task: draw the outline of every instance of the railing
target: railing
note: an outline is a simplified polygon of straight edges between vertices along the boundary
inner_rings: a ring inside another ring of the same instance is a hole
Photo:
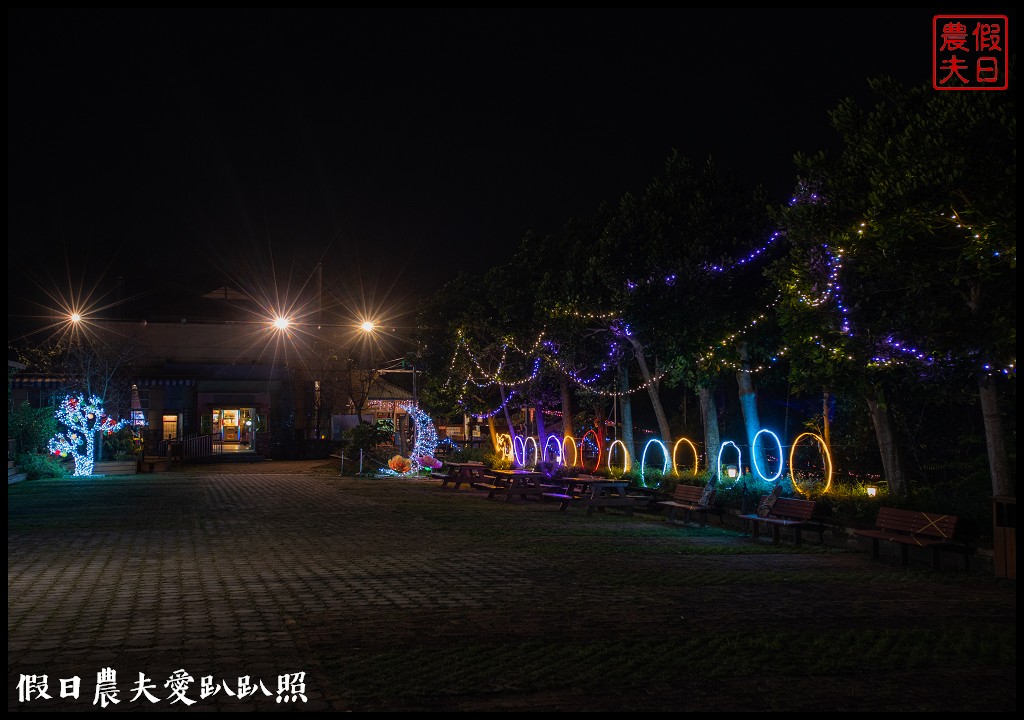
[[[173,463],[177,462],[183,464],[197,463],[210,460],[214,455],[223,453],[223,445],[219,434],[209,434],[205,435],[196,435],[163,440],[159,447],[163,454]]]

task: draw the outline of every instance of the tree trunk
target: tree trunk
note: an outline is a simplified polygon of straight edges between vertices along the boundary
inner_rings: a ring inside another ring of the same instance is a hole
[[[561,374],[560,379],[561,407],[562,413],[562,437],[574,436],[573,419],[575,414],[572,400],[573,400],[570,386],[567,378]]]
[[[873,390],[868,390],[865,395],[879,447],[883,469],[890,493],[897,497],[906,498],[910,492],[904,473],[895,437],[891,412],[883,399]]]
[[[629,375],[628,364],[624,362],[619,365],[620,377],[620,398],[622,433],[621,438],[632,458],[636,458],[636,449],[634,443],[634,430],[631,406],[631,396],[629,393]]]
[[[510,440],[512,451],[512,456],[513,466],[521,467],[516,459],[515,446],[516,431],[512,422],[511,415],[506,398],[503,386],[499,384],[499,389],[503,410],[509,432]]]
[[[1015,496],[1014,482],[1010,472],[1003,431],[1002,420],[998,404],[998,391],[990,375],[982,374],[979,379],[979,396],[985,431],[992,486],[993,497]]]
[[[823,437],[826,446],[831,450],[832,445],[831,442],[831,395],[828,389],[823,390],[822,418],[823,417],[822,423]]]
[[[667,446],[671,446],[671,435],[665,412],[661,402],[659,388],[647,365],[642,346],[634,336],[627,336],[634,350],[634,353],[649,393],[662,440]]]
[[[487,418],[488,428],[492,446],[495,452],[498,453],[497,429],[493,414]]]
[[[746,342],[741,342],[739,346],[741,366],[736,372],[736,378],[738,385],[739,401],[744,422],[752,466],[756,466],[764,476],[768,477],[772,474],[768,468],[763,443],[755,447],[755,438],[761,427],[757,405],[757,395],[750,369],[750,361],[748,348]],[[741,467],[739,473],[744,473]]]
[[[546,441],[547,440],[546,429],[543,418],[543,410],[541,405],[537,404],[534,408],[537,430],[537,456],[536,461],[539,462],[546,458]]]
[[[1006,451],[1001,417],[998,405],[998,392],[989,374],[981,374],[979,378],[979,400],[983,416],[993,495],[997,497],[1012,496],[1015,490],[1009,467],[1008,456]],[[973,316],[977,317],[980,325],[982,309],[982,286],[977,283],[971,284],[967,304]]]
[[[706,466],[711,472],[713,477],[718,478],[719,468],[717,467],[718,455],[721,443],[718,422],[717,404],[715,399],[714,388],[702,387],[698,390],[702,419],[704,427],[705,446],[707,455]]]

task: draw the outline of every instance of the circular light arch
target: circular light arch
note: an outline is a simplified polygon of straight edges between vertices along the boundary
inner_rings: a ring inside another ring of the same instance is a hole
[[[721,481],[722,477],[721,472],[721,461],[722,455],[726,447],[730,445],[736,449],[737,455],[737,464],[738,472],[735,481],[737,481],[742,473],[742,455],[739,447],[732,441],[727,440],[720,445],[716,466],[717,477]]]
[[[800,440],[805,437],[810,437],[815,439],[819,442],[819,447],[825,460],[826,472],[826,482],[822,494],[826,493],[830,490],[833,472],[833,467],[830,450],[822,437],[814,433],[808,432],[804,432],[795,439],[791,448],[789,456],[790,476],[794,489],[803,494],[808,494],[809,491],[801,487],[796,480],[793,461],[796,448]]]
[[[768,483],[774,482],[781,477],[783,468],[782,457],[784,452],[779,437],[773,432],[766,429],[762,429],[755,435],[751,445],[751,451],[752,463],[755,473]],[[766,476],[758,466],[757,457],[756,446],[758,439],[762,434],[767,434],[774,438],[779,451],[779,466],[776,473],[771,477]]]
[[[631,467],[630,455],[623,441],[619,440],[615,440],[610,444],[608,452],[608,460],[607,464],[609,472],[613,472],[611,467],[613,452],[616,445],[622,446],[623,456],[623,462],[622,473],[624,474],[629,472]]]
[[[655,443],[661,448],[663,455],[663,462],[662,475],[667,474],[671,463],[667,447],[660,439],[652,438],[645,444],[641,459],[640,472],[640,478],[641,486],[647,487],[644,475],[647,451],[651,444]]]
[[[673,445],[672,460],[673,474],[679,475],[678,468],[676,462],[676,455],[679,445],[684,442],[688,444],[692,451],[694,460],[693,469],[692,473],[695,477],[697,475],[699,462],[697,449],[693,442],[686,438],[681,438]]]

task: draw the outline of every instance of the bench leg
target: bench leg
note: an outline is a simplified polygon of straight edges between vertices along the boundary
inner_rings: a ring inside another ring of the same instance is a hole
[[[879,538],[872,538],[872,558],[876,560],[880,558],[879,543]]]
[[[773,525],[772,532],[773,536],[772,545],[780,545],[781,541],[781,528],[777,525]]]
[[[760,523],[755,520],[751,521],[752,525],[752,529],[751,534],[754,540],[759,539],[760,531]]]
[[[669,512],[667,519],[670,523],[675,521],[676,513],[676,507],[670,507]]]
[[[795,545],[799,546],[801,543],[801,531],[799,527],[795,527],[794,530],[795,535],[794,539]]]
[[[700,517],[700,521],[699,526],[703,529],[706,525],[706,512],[701,512],[699,513]]]
[[[905,544],[900,544],[901,554],[901,563],[906,566],[909,562],[909,547]]]
[[[940,553],[938,548],[932,547],[932,569],[937,571],[941,569]]]

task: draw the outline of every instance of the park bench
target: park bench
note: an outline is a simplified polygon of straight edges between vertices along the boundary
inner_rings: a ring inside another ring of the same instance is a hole
[[[888,541],[899,545],[902,564],[906,565],[909,561],[909,548],[918,547],[930,549],[932,557],[932,568],[936,570],[941,569],[940,552],[945,551],[959,552],[964,555],[965,569],[969,569],[969,559],[970,547],[955,538],[959,518],[953,515],[906,510],[883,506],[879,510],[874,529],[855,529],[851,531],[854,535],[872,539],[872,557],[878,560],[880,540]]]
[[[778,497],[770,507],[768,514],[763,516],[757,513],[743,514],[739,516],[744,522],[745,530],[748,523],[752,523],[752,537],[758,539],[761,524],[772,527],[773,545],[780,545],[782,528],[791,528],[794,533],[794,544],[801,545],[801,530],[808,529],[818,532],[820,541],[824,543],[824,524],[814,519],[816,501]],[[762,496],[759,507],[764,505],[768,496]]]
[[[713,487],[709,488],[682,484],[676,486],[672,500],[658,501],[657,505],[669,508],[667,522],[675,522],[676,514],[679,509],[685,510],[685,516],[689,522],[693,522],[695,512],[699,517],[699,527],[705,527],[707,512],[714,512],[714,502],[717,490]]]

